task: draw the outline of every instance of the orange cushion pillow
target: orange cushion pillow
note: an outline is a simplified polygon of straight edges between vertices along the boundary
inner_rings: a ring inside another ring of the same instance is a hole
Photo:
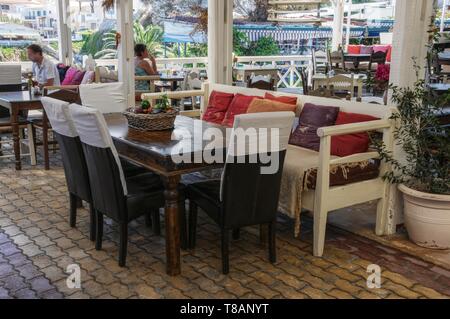
[[[348,54],[360,54],[361,50],[361,46],[359,45],[349,45],[347,50]]]
[[[297,103],[297,97],[285,96],[275,96],[269,93],[266,93],[264,99],[275,101],[287,104],[295,105],[296,107]]]
[[[247,110],[247,113],[251,113],[274,112],[286,112],[290,111],[295,113],[297,106],[295,105],[283,103],[271,100],[266,99],[260,100],[262,99],[254,99],[250,104]]]

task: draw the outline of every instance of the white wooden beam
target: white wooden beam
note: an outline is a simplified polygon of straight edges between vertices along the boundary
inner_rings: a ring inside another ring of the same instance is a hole
[[[213,83],[228,84],[232,84],[232,67],[233,33],[233,0],[208,0],[208,78]]]
[[[118,66],[118,70],[119,82],[124,82],[125,93],[128,98],[128,106],[134,106],[135,100],[135,89],[134,54],[134,43],[133,20],[133,0],[116,0],[116,7],[118,31],[121,36],[120,43],[118,47],[118,57],[119,61]]]
[[[396,3],[394,28],[390,82],[399,87],[411,87],[417,79],[413,58],[421,69],[418,76],[423,79],[425,75],[427,48],[429,37],[428,31],[433,14],[434,6],[434,1],[430,0],[397,0]],[[403,202],[402,197],[396,186],[392,185],[389,191],[389,197],[388,204],[389,216],[393,216],[387,226],[386,233],[391,234],[395,232],[396,225],[402,223],[403,217]],[[393,154],[395,158],[401,162],[406,162],[405,155],[401,146],[394,142]]]
[[[445,28],[445,22],[447,10],[448,4],[448,0],[443,0],[443,4],[442,11],[441,19],[440,32],[444,32]]]
[[[352,0],[348,0],[347,6],[348,4],[347,13],[348,11],[347,16],[346,35],[346,46],[348,49],[348,47],[350,43],[351,24],[352,4]]]
[[[334,10],[333,29],[332,42],[332,51],[336,51],[341,45],[342,47],[343,35],[343,30],[344,8],[344,0],[332,0],[332,2]]]
[[[58,27],[59,54],[60,62],[70,66],[73,62],[73,56],[72,41],[70,23],[70,5],[69,0],[57,0],[56,3],[57,7]]]

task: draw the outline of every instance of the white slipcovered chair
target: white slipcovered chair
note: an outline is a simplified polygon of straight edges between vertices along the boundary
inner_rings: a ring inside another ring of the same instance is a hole
[[[79,89],[81,101],[83,106],[96,109],[103,113],[117,113],[125,111],[128,107],[124,86],[122,82],[116,82],[114,83],[99,83],[80,85]]]

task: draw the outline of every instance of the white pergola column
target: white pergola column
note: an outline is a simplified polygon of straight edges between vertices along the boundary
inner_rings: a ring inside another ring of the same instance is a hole
[[[444,32],[445,28],[445,19],[447,11],[448,4],[448,0],[443,0],[442,14],[441,19],[440,32]]]
[[[128,104],[130,107],[135,105],[135,82],[134,57],[134,45],[133,22],[133,0],[116,0],[117,21],[118,31],[121,34],[121,40],[118,49],[118,73],[119,81],[124,84],[125,93],[128,98]]]
[[[393,33],[393,43],[390,82],[399,87],[409,87],[413,85],[416,80],[416,73],[413,62],[413,58],[417,59],[417,63],[421,68],[419,77],[423,79],[425,75],[427,48],[429,37],[428,31],[433,13],[433,7],[434,1],[428,0],[396,0],[394,32]],[[402,223],[403,219],[403,202],[402,197],[396,185],[392,185],[389,194],[389,211],[388,216],[394,216],[388,223],[386,231],[388,235],[395,233],[396,225]],[[393,152],[394,157],[401,162],[405,162],[405,158],[401,145],[395,145]]]
[[[70,24],[70,5],[69,0],[56,0],[58,23],[58,29],[59,51],[59,58],[60,62],[70,66],[73,62],[73,57],[72,40]]]
[[[343,30],[344,8],[344,1],[346,0],[332,0],[332,4],[334,9],[333,30],[332,41],[332,51],[334,51],[338,50],[339,46],[342,46],[343,36]]]
[[[347,5],[348,5],[347,12],[348,12],[347,15],[346,34],[346,42],[345,42],[347,49],[350,43],[351,23],[352,5],[352,0],[348,0]]]
[[[232,71],[233,31],[233,0],[208,0],[208,78],[210,82],[231,85],[232,83]]]

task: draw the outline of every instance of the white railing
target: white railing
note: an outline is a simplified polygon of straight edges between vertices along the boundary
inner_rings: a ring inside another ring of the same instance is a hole
[[[237,64],[258,65],[271,65],[278,69],[278,80],[277,87],[296,88],[301,87],[301,76],[298,69],[309,65],[311,61],[311,55],[295,55],[293,56],[259,56],[237,57]]]
[[[253,56],[237,57],[237,65],[258,65],[265,66],[270,65],[278,69],[278,80],[277,87],[296,88],[301,87],[301,78],[299,70],[303,67],[309,66],[311,59],[311,55],[296,55],[292,56]],[[160,58],[156,59],[159,71],[162,72],[178,70],[197,70],[201,71],[207,69],[207,57],[196,57],[192,58]],[[97,59],[95,61],[97,66],[107,66],[117,70],[118,64],[118,59]],[[21,64],[23,72],[31,70],[31,62],[0,62],[0,63],[17,64]]]

